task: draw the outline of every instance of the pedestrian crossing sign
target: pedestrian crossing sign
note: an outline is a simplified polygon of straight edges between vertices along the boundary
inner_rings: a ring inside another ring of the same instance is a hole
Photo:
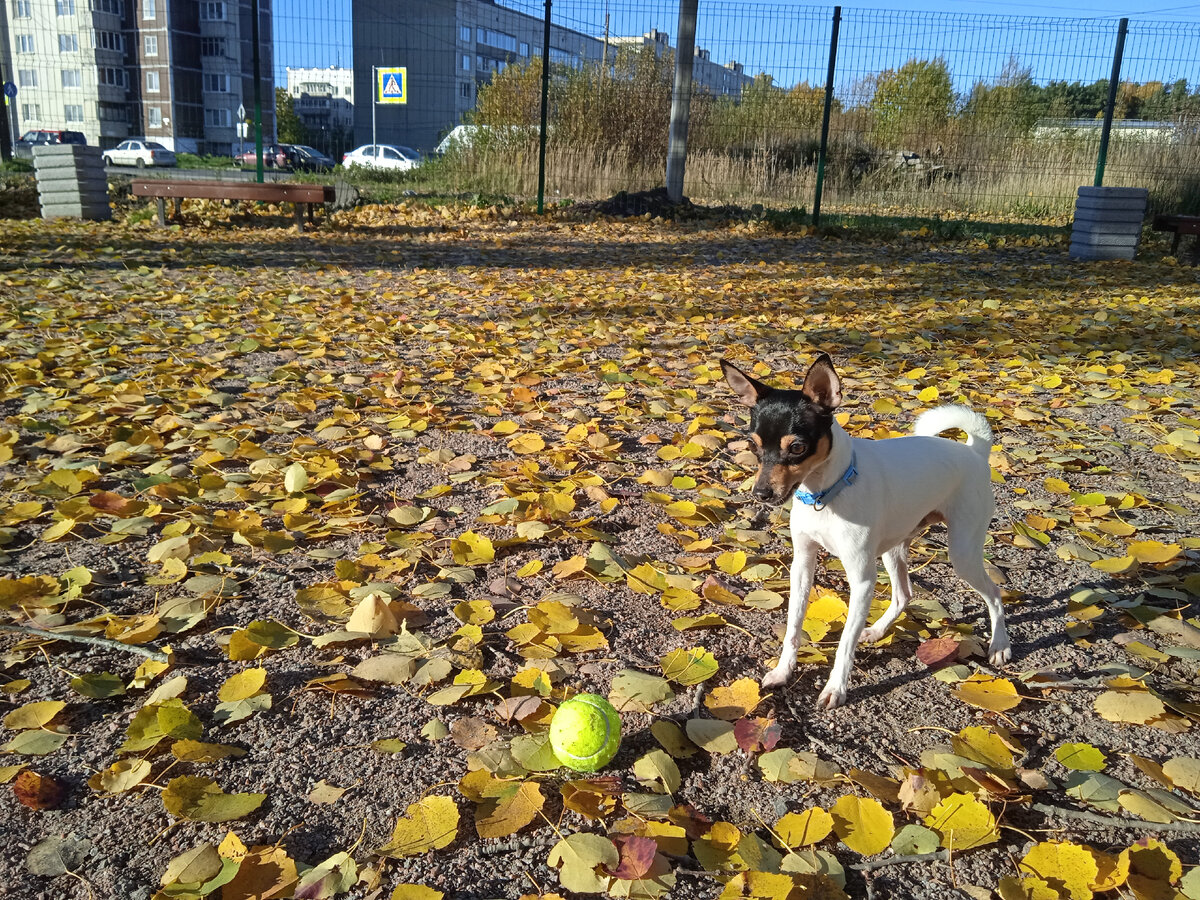
[[[376,68],[376,102],[384,104],[407,104],[407,73],[405,67]]]

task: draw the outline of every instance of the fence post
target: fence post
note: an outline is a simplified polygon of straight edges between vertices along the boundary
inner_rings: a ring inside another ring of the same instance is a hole
[[[551,12],[552,0],[545,0],[544,38],[543,43],[539,149],[537,213],[542,214],[544,210],[545,166],[547,138],[548,101],[550,63],[549,57],[551,34]]]
[[[841,6],[835,6],[833,16],[822,124],[814,199],[812,221],[815,228],[819,225],[828,142],[829,128],[833,96],[836,61],[841,13]]]
[[[666,183],[668,198],[673,204],[682,202],[692,86],[698,0],[679,0],[679,31],[677,43],[666,174]]]
[[[1119,23],[1118,33],[1111,74],[1098,154],[1094,183],[1095,187],[1102,187],[1116,99],[1119,85],[1123,53],[1129,19],[1122,18]]]
[[[256,158],[256,181],[260,183],[264,182],[262,110],[261,62],[260,55],[260,17],[259,0],[252,0],[251,4],[252,20],[251,24],[252,60],[254,83],[253,93]]]

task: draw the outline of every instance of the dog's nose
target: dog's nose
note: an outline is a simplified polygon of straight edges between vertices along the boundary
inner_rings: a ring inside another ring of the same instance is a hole
[[[769,485],[759,483],[761,484],[756,484],[752,490],[752,494],[756,499],[765,501],[771,499],[775,493]]]

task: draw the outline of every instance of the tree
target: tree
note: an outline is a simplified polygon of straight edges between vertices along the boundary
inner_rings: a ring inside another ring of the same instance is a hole
[[[994,84],[976,82],[962,111],[963,118],[978,132],[998,134],[1027,133],[1044,113],[1044,105],[1039,88],[1033,82],[1031,68],[1022,65],[1015,55],[1009,58]]]
[[[285,88],[276,87],[275,92],[275,107],[278,139],[283,143],[305,144],[309,143],[306,126],[295,111],[293,99]]]
[[[919,142],[926,145],[936,142],[936,135],[944,129],[955,109],[955,97],[950,74],[946,62],[940,58],[932,60],[911,60],[896,70],[887,70],[877,76],[870,105],[876,137],[881,143],[898,147]]]

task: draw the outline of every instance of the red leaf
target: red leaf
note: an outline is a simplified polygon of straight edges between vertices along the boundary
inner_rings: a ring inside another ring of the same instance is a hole
[[[542,702],[539,697],[530,695],[506,698],[497,704],[496,711],[506,724],[513,720],[519,721],[535,713],[540,709]]]
[[[88,502],[90,506],[99,511],[113,513],[121,513],[130,503],[129,499],[117,493],[108,491],[100,491],[89,498]]]
[[[684,829],[689,839],[696,840],[708,833],[714,821],[701,812],[691,804],[681,804],[671,808],[668,814],[669,821]]]
[[[952,636],[943,636],[922,642],[918,647],[915,654],[917,659],[930,668],[940,668],[957,660],[959,648],[958,641]]]
[[[624,839],[620,845],[620,861],[617,869],[611,872],[614,878],[633,881],[645,877],[651,870],[654,864],[658,847],[657,842],[650,838],[631,836]]]
[[[781,735],[781,727],[775,720],[759,717],[751,718],[747,717],[739,720],[735,723],[734,730],[735,739],[742,750],[748,754],[760,750],[769,751],[777,744]]]
[[[30,770],[24,770],[18,774],[13,785],[13,791],[18,801],[29,808],[37,810],[54,809],[61,803],[64,793],[63,785],[53,779]]]

